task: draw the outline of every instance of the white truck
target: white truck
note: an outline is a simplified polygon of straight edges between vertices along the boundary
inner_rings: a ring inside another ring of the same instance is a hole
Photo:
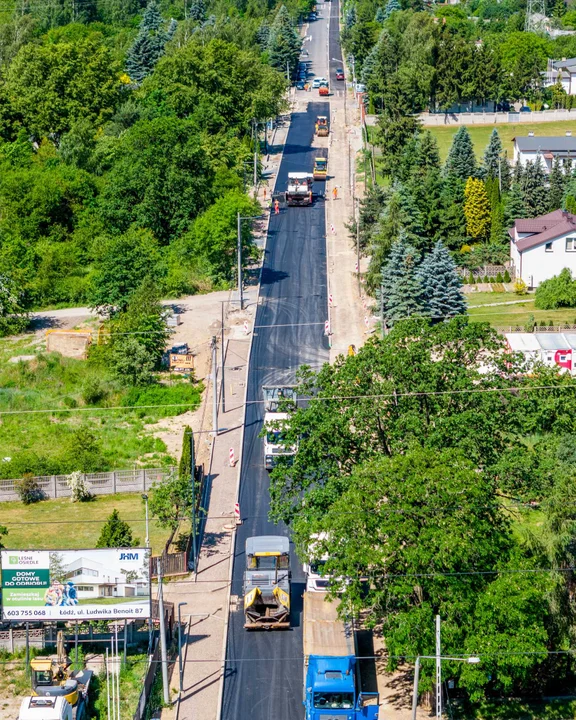
[[[327,533],[312,534],[308,550],[309,560],[303,563],[303,570],[306,576],[306,590],[309,592],[327,592],[330,578],[324,573],[324,567],[329,558],[328,554],[325,553],[319,554],[317,550],[319,542],[327,539]]]
[[[32,696],[23,698],[20,709],[18,720],[79,720],[80,718],[75,708],[73,708],[64,696]]]
[[[286,204],[289,206],[305,206],[312,205],[313,193],[313,174],[306,172],[292,172],[288,174],[288,179],[286,193]]]
[[[272,470],[279,456],[292,457],[297,453],[297,445],[286,445],[284,428],[288,425],[290,414],[289,410],[296,407],[297,394],[294,386],[263,386],[264,408],[265,408],[264,423],[265,436],[264,443],[264,458],[266,470]]]

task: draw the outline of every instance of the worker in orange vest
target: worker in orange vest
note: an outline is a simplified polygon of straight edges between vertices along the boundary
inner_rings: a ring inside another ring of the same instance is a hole
[[[279,202],[277,198],[274,202],[274,209],[275,215],[278,215],[279,213]]]
[[[338,187],[334,186],[333,191],[333,199],[336,200],[338,192],[337,193],[337,188]]]

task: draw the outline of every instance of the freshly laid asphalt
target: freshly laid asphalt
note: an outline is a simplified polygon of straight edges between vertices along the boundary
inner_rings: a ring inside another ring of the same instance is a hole
[[[287,527],[269,522],[269,476],[264,467],[262,429],[263,405],[259,402],[247,405],[239,500],[243,523],[238,529],[233,571],[232,595],[239,596],[238,609],[230,613],[227,643],[227,658],[221,720],[298,720],[303,718],[303,669],[301,617],[304,586],[302,568],[291,547],[292,582],[291,601],[291,627],[289,631],[249,632],[243,628],[242,583],[245,560],[244,549],[246,537],[267,534],[288,534]],[[327,301],[325,202],[322,196],[324,183],[315,183],[316,198],[312,207],[290,207],[271,217],[260,290],[260,303],[257,309],[247,388],[247,401],[262,401],[262,386],[294,383],[296,370],[304,363],[318,368],[329,359],[328,341],[324,334],[324,323],[328,318]],[[316,115],[330,115],[329,103],[316,101],[316,91],[312,91],[307,110],[293,114],[276,186],[276,192],[285,190],[288,172],[312,171],[314,152],[311,146]],[[333,40],[327,48],[325,17],[309,29],[314,41],[308,45],[315,75],[326,69],[326,53],[333,50]],[[338,3],[326,4],[324,14],[331,12],[330,35],[338,39]]]

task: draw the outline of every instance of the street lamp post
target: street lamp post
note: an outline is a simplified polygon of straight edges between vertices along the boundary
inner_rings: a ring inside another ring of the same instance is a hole
[[[187,605],[187,602],[180,602],[178,605],[178,646],[179,668],[179,690],[181,694],[183,690],[183,674],[182,651],[182,643],[181,620],[181,607]]]
[[[466,662],[470,664],[476,664],[482,661],[480,658],[475,656],[465,657],[435,656],[417,656],[415,664],[413,693],[412,712],[412,720],[416,720],[416,715],[418,699],[418,690],[420,667],[420,662],[422,659],[455,661]]]

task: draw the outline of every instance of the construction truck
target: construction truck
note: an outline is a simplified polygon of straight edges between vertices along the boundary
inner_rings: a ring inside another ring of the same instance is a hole
[[[288,206],[303,206],[312,205],[312,199],[313,193],[312,189],[313,183],[313,177],[312,173],[298,172],[292,172],[288,174],[288,181],[286,193],[286,202]]]
[[[293,458],[297,450],[297,444],[286,445],[286,429],[289,423],[290,411],[296,408],[297,395],[294,386],[262,386],[265,412],[264,419],[264,461],[266,470],[273,470],[278,457],[284,457]]]
[[[63,698],[71,708],[74,720],[81,720],[87,700],[92,671],[85,669],[73,671],[71,662],[66,654],[64,646],[63,632],[59,631],[57,637],[57,656],[39,656],[32,659],[30,663],[32,672],[32,695],[45,700],[50,699]],[[38,712],[33,717],[45,720],[39,710],[42,705],[39,701],[29,703],[28,713]],[[53,715],[58,712],[67,713],[64,705],[53,704],[53,707],[48,708],[52,714],[48,713],[51,720]],[[60,720],[68,720],[65,713]],[[58,715],[54,715],[59,720]]]
[[[289,539],[284,536],[257,536],[248,538],[245,545],[246,567],[244,575],[244,608],[246,629],[284,629],[290,627],[290,591],[291,579],[289,549]]]
[[[315,132],[318,137],[327,137],[329,134],[329,127],[328,120],[327,116],[317,116],[315,124]]]
[[[55,697],[40,697],[32,696],[23,698],[20,708],[18,720],[79,720],[80,717],[77,712],[77,705],[74,709],[63,696]]]
[[[332,720],[378,720],[379,694],[362,692],[358,665],[354,631],[352,624],[339,619],[337,612],[339,601],[328,601],[324,593],[304,592],[304,653],[305,659],[304,682],[304,692],[305,720],[321,720],[325,718]]]
[[[313,176],[314,180],[325,181],[327,177],[327,158],[323,157],[317,157],[314,159]]]

